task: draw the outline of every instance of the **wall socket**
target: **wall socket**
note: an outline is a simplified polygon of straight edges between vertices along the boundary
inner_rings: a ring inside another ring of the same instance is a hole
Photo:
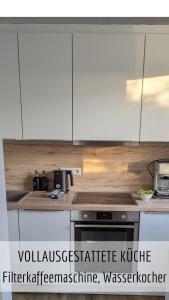
[[[73,175],[76,176],[81,176],[82,174],[81,168],[59,168],[62,170],[71,170]]]

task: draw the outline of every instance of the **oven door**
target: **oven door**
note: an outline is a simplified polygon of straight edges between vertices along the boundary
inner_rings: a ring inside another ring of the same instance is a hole
[[[74,222],[74,225],[72,229],[73,234],[72,235],[72,240],[74,240],[74,244],[76,249],[86,251],[91,251],[89,252],[96,251],[102,249],[106,249],[110,250],[112,247],[116,247],[117,251],[125,250],[132,247],[133,250],[135,247],[134,241],[138,241],[138,223],[128,223],[114,224],[110,223],[108,224],[86,223]],[[136,269],[136,265],[131,263],[123,264],[119,260],[117,264],[85,264],[78,263],[74,265],[75,271],[96,272],[100,272],[106,266],[105,272],[109,272],[113,270],[114,274],[116,272],[121,273],[132,272]]]
[[[121,224],[94,224],[76,223],[75,221],[74,226],[74,241],[80,241],[78,242],[89,241],[105,241],[109,242],[118,241],[130,242],[139,240],[138,239],[138,223],[126,224],[127,223]]]

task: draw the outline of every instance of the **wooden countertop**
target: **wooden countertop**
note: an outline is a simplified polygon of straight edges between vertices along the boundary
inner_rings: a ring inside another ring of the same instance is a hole
[[[153,199],[146,202],[138,198],[137,194],[132,194],[133,198],[137,205],[126,205],[90,204],[73,204],[73,200],[76,193],[71,191],[67,194],[65,194],[63,198],[59,199],[53,199],[45,192],[32,192],[27,196],[22,199],[18,202],[8,202],[6,207],[10,210],[18,209],[33,210],[50,210],[54,211],[65,210],[88,210],[95,211],[93,210],[110,211],[125,211],[160,212],[169,212],[169,199]]]

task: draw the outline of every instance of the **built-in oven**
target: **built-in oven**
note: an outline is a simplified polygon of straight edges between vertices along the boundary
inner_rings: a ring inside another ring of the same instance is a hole
[[[139,222],[139,212],[121,212],[83,211],[71,211],[71,241],[78,244],[78,247],[82,247],[92,251],[98,244],[99,241],[101,245],[109,245],[109,242],[113,242],[111,243],[117,245],[119,244],[122,249],[126,249],[128,247],[132,248],[138,240]],[[78,269],[78,264],[75,268]],[[122,266],[120,265],[120,271]],[[132,270],[134,268],[131,266]]]

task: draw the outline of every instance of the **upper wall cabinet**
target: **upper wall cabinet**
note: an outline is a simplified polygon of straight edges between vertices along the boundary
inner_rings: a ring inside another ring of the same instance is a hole
[[[19,79],[18,56],[17,33],[0,33],[0,136],[10,139],[11,138],[19,139],[22,138],[21,110],[20,103],[20,94]]]
[[[19,49],[20,65],[21,87],[22,110],[23,116],[23,139],[47,139],[70,140],[72,139],[72,39],[71,34],[45,33],[21,33],[19,36]]]
[[[169,34],[148,34],[146,37],[145,65],[144,72],[143,95],[142,113],[141,132],[141,141],[160,141],[169,142],[169,77]]]
[[[143,69],[144,47],[145,36],[142,34],[82,34],[74,34],[73,45],[73,119],[73,136],[74,140],[95,140],[138,141],[139,137],[141,98]]]

